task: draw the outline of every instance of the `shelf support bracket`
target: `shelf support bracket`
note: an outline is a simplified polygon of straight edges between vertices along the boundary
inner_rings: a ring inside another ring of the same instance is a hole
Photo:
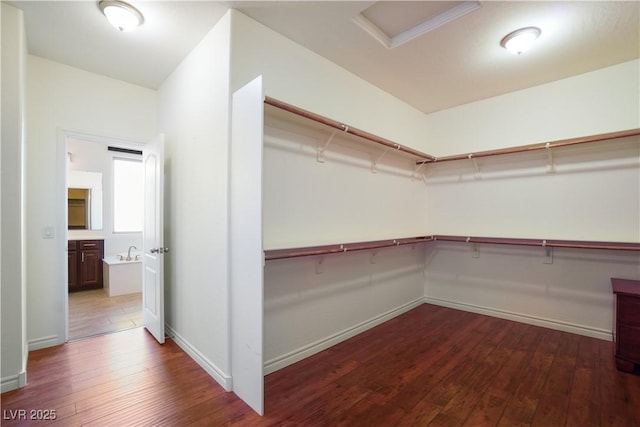
[[[552,173],[555,172],[555,164],[553,154],[553,152],[551,148],[551,145],[548,141],[545,146],[548,156],[549,163],[548,172]]]
[[[324,258],[325,257],[321,256],[317,259],[317,261],[315,266],[316,274],[322,274],[324,270],[323,267],[324,262]]]
[[[412,181],[415,180],[417,172],[428,162],[425,160],[416,167],[413,172],[411,176],[411,179]],[[425,177],[425,181],[426,183],[426,179]]]
[[[386,148],[376,160],[372,161],[371,170],[372,173],[377,173],[377,165],[387,153],[390,149],[391,148]]]
[[[471,239],[471,237],[467,237],[466,242],[469,243],[472,251],[472,258],[478,258],[480,257],[479,252],[478,245],[476,242],[472,242]]]
[[[474,166],[475,170],[475,174],[474,175],[476,179],[480,178],[480,172],[478,164],[472,153],[468,155],[468,157],[472,162]]]
[[[326,150],[331,143],[333,139],[337,132],[337,130],[334,130],[329,137],[326,142],[323,146],[319,146],[317,152],[317,160],[320,164],[325,162],[325,158],[324,154]]]
[[[545,256],[543,262],[545,264],[553,264],[553,247],[548,247],[547,244],[546,240],[542,240],[542,246],[545,251]]]

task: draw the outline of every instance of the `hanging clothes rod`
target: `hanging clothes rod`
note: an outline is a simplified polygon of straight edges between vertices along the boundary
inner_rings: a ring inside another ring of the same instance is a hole
[[[332,128],[337,129],[369,141],[422,159],[421,163],[425,161],[434,162],[436,158],[433,156],[388,140],[383,138],[336,121],[281,101],[269,97],[265,97],[264,103],[291,113],[317,122]]]
[[[613,242],[597,241],[550,240],[540,239],[499,238],[485,237],[471,237],[443,235],[432,236],[434,241],[446,241],[472,243],[501,244],[508,245],[548,247],[567,248],[590,249],[612,250],[631,251],[640,251],[640,243]]]
[[[429,242],[433,240],[433,236],[421,236],[415,237],[374,241],[349,243],[309,247],[269,250],[265,250],[265,260],[272,260],[310,256],[332,254],[382,248]]]
[[[554,141],[555,142],[540,143],[529,145],[490,150],[473,153],[455,155],[439,157],[432,161],[422,161],[416,162],[416,164],[429,163],[436,163],[452,161],[511,154],[551,149],[576,145],[590,143],[605,141],[640,135],[640,129],[631,129],[629,130],[621,131],[595,135]]]

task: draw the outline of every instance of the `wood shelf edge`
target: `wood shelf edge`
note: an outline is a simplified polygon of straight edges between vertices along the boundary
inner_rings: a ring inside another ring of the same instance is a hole
[[[399,151],[422,159],[418,163],[435,161],[436,157],[423,152],[378,136],[373,134],[320,115],[265,95],[264,103],[271,106],[308,119],[355,136],[383,146],[387,148]]]
[[[464,160],[472,158],[478,158],[527,152],[551,149],[575,145],[599,142],[640,135],[640,128],[635,128],[626,130],[613,132],[566,139],[520,146],[509,147],[500,149],[488,150],[470,153],[437,157],[432,161],[422,161],[416,162],[416,164],[429,163],[439,163],[451,161]]]
[[[599,250],[640,251],[640,243],[624,242],[588,241],[545,239],[512,238],[492,237],[479,237],[444,235],[432,235],[428,236],[409,237],[374,241],[353,242],[349,243],[279,249],[264,250],[265,261],[281,259],[325,255],[375,249],[413,244],[417,244],[438,241],[446,241],[464,243],[492,244],[557,248],[594,249]]]

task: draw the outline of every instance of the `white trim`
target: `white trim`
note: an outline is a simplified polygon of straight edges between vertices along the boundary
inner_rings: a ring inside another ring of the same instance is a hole
[[[391,47],[392,39],[383,31],[376,25],[367,18],[361,13],[352,18],[353,22],[359,26],[371,36],[376,40],[386,47],[390,49]]]
[[[436,29],[482,7],[478,1],[466,1],[422,23],[391,38],[390,48],[395,48],[426,33]]]
[[[24,387],[26,384],[26,371],[23,371],[18,374],[5,377],[0,380],[0,392],[2,393]]]
[[[527,324],[533,325],[595,338],[610,341],[612,341],[612,331],[608,330],[551,319],[534,316],[502,310],[470,304],[435,298],[424,296],[424,302],[426,303],[490,316],[514,321]]]
[[[392,49],[402,45],[414,39],[453,21],[463,16],[480,8],[481,4],[475,0],[469,0],[461,3],[444,12],[429,19],[407,30],[393,36],[387,34],[377,25],[369,19],[362,12],[352,18],[352,21],[359,26],[376,40],[388,49]]]
[[[265,361],[264,370],[265,375],[269,374],[313,355],[365,331],[396,317],[422,304],[423,302],[423,296],[401,306],[374,317],[366,321],[304,346],[300,348],[267,361]]]
[[[230,375],[226,374],[192,345],[183,337],[175,331],[172,327],[165,323],[165,334],[170,338],[186,353],[213,378],[228,392],[232,390],[232,378]]]
[[[54,346],[64,344],[65,341],[61,339],[59,335],[52,335],[30,340],[28,342],[28,350],[31,351],[37,350]]]

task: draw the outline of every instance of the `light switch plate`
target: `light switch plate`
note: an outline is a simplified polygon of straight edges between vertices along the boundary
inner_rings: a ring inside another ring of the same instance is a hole
[[[45,239],[51,239],[55,237],[55,231],[53,226],[45,226],[43,229],[42,234],[42,238]]]

